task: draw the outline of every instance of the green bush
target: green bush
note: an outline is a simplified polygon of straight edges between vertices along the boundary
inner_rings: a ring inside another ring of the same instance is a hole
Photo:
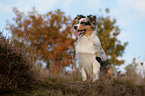
[[[35,80],[36,72],[37,72],[35,68],[34,69],[33,61],[27,56],[24,48],[21,48],[16,44],[12,42],[8,39],[7,39],[3,36],[1,32],[0,33],[0,94],[2,94],[6,92],[15,91],[16,89],[23,88],[30,88]]]

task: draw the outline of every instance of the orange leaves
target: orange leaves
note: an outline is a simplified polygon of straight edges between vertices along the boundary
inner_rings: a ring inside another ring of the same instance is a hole
[[[8,30],[10,30],[13,34],[14,39],[18,40],[18,41],[23,39],[23,41],[21,41],[23,44],[29,46],[29,50],[34,51],[35,51],[35,54],[37,50],[39,51],[39,55],[38,58],[48,62],[50,63],[50,66],[53,70],[50,71],[57,72],[63,68],[65,66],[69,66],[67,65],[71,64],[72,58],[69,58],[69,55],[74,54],[74,48],[73,44],[75,41],[71,36],[71,27],[70,27],[72,20],[68,17],[64,16],[64,13],[59,10],[57,10],[53,12],[48,12],[48,13],[44,15],[38,14],[36,10],[31,11],[33,12],[28,12],[27,17],[16,9],[14,9],[15,14],[17,14],[14,20],[16,21],[16,24],[10,24]],[[64,28],[63,31],[64,32],[60,32],[60,28]],[[18,34],[22,34],[23,32],[23,36]],[[69,36],[69,37],[66,36],[70,35]],[[12,29],[11,27],[12,25]],[[18,31],[19,29],[19,33]]]
[[[49,38],[48,37],[45,33],[44,38],[45,39]]]

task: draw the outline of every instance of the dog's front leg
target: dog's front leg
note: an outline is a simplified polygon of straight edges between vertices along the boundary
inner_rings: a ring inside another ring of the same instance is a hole
[[[94,82],[99,79],[100,66],[100,63],[96,61],[94,61],[93,66],[93,82]]]
[[[83,67],[81,67],[81,72],[83,81],[86,81],[87,79],[87,75]]]

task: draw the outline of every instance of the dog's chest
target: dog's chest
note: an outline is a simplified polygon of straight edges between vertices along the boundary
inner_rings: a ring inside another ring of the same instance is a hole
[[[75,45],[76,51],[76,52],[85,53],[90,53],[94,54],[96,50],[96,49],[93,39],[85,36],[81,37],[77,42],[76,47]]]

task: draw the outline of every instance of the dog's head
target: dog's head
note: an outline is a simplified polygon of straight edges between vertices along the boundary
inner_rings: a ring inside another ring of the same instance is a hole
[[[75,17],[77,24],[74,25],[74,29],[76,30],[75,36],[78,37],[79,35],[83,35],[88,34],[86,35],[91,35],[91,33],[95,30],[96,30],[97,23],[96,20],[96,16],[88,15],[87,17],[82,15],[77,15],[76,19]]]

